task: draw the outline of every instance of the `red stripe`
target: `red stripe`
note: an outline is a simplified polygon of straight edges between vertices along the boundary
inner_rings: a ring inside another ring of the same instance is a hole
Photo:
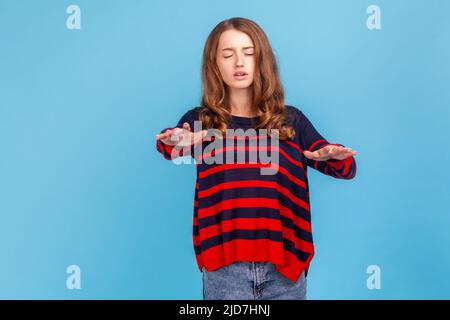
[[[294,282],[296,282],[303,271],[308,269],[314,253],[311,253],[307,261],[305,262],[300,261],[293,253],[283,248],[283,244],[269,239],[248,240],[246,239],[235,239],[224,243],[223,245],[217,245],[206,250],[196,257],[199,269],[201,272],[203,265],[208,272],[214,271],[224,266],[229,265],[237,261],[270,261],[276,266],[276,270]]]
[[[291,162],[296,165],[302,168],[303,170],[303,165],[301,162],[297,161],[291,157],[282,149],[276,146],[228,146],[230,147],[226,147],[214,150],[215,154],[222,153],[227,151],[236,150],[249,151],[270,150],[274,149],[273,150],[282,154]],[[204,157],[208,157],[212,155],[212,151],[206,154],[202,154],[199,158],[201,161]]]
[[[314,149],[312,148],[316,147],[314,146],[321,142],[326,142],[326,140],[324,139],[320,139],[316,141],[307,149],[310,151]]]
[[[200,245],[200,243],[199,236],[197,235],[193,235],[193,244],[196,246]]]
[[[260,229],[268,229],[274,231],[281,231],[281,221],[277,219],[258,217],[260,218],[236,218],[229,220],[224,220],[220,223],[212,225],[208,227],[202,228],[200,234],[200,240],[202,241],[211,237],[213,237],[225,232],[229,232],[237,229],[241,229],[248,230],[252,231]]]
[[[231,220],[223,220],[222,223],[214,225],[201,229],[200,236],[195,240],[200,242],[206,239],[219,235],[224,232],[230,232],[234,230],[251,230],[266,229],[274,231],[281,231],[284,238],[290,240],[296,245],[295,248],[308,253],[314,253],[314,247],[313,243],[305,241],[296,237],[293,229],[286,227],[282,227],[279,220],[267,218],[236,218]]]
[[[307,221],[300,217],[294,214],[294,213],[291,209],[280,204],[279,209],[280,215],[284,217],[293,221],[294,225],[310,233],[312,232],[311,224]],[[194,226],[198,226],[198,217],[194,217]],[[308,208],[304,208],[309,211],[309,206],[308,204]]]
[[[240,181],[227,182],[216,185],[208,189],[199,192],[198,195],[199,198],[204,198],[209,196],[217,192],[221,191],[225,189],[242,188],[250,187],[261,188],[270,188],[275,189],[279,192],[285,195],[292,201],[298,205],[304,207],[306,210],[308,207],[308,203],[301,199],[293,195],[289,189],[273,181],[255,180],[244,180]]]
[[[237,164],[226,164],[218,165],[214,167],[199,173],[199,178],[205,178],[205,177],[218,172],[228,170],[246,168],[272,168],[273,170],[277,170],[285,175],[293,182],[301,187],[306,188],[306,183],[302,180],[297,178],[290,173],[287,169],[280,165],[274,164],[251,163]]]
[[[285,250],[285,263],[283,264],[276,265],[276,270],[280,273],[284,275],[292,281],[297,282],[301,274],[304,270],[308,270],[310,262],[314,254],[311,254],[306,262],[299,261],[295,255],[292,252]]]
[[[287,227],[283,227],[282,230],[283,238],[287,239],[291,241],[295,244],[296,249],[298,249],[304,252],[311,253],[315,252],[314,251],[314,247],[313,243],[306,241],[303,240],[299,238],[295,235],[295,231],[292,229]]]
[[[264,198],[239,198],[235,199],[224,200],[216,204],[206,208],[202,208],[198,209],[198,217],[202,218],[210,216],[227,209],[240,208],[265,207],[269,208],[278,209],[279,205],[278,200],[274,199]]]
[[[207,271],[213,271],[225,265],[231,264],[236,261],[271,261],[275,264],[284,264],[284,251],[282,242],[274,241],[267,239],[258,239],[254,240],[242,239],[235,239],[226,242],[222,245],[216,245],[202,252],[201,257],[205,264],[204,265]]]
[[[172,152],[171,154],[173,147],[173,146],[166,144],[164,144],[164,147],[167,153],[168,153],[169,159],[172,159]]]
[[[349,157],[345,159],[344,158],[345,167],[343,175],[346,175],[348,172],[353,161],[353,156]]]
[[[293,253],[284,249],[282,243],[272,241],[268,239],[249,240],[243,239],[236,239],[220,245],[215,246],[196,255],[196,259],[199,271],[202,272],[203,266],[209,272],[216,270],[224,266],[229,265],[237,261],[270,261],[276,266],[276,270],[294,282],[297,282],[302,272],[309,269],[310,263],[315,254],[312,252],[306,262],[299,261]]]
[[[255,136],[248,136],[230,135],[226,135],[226,139],[234,139],[239,140],[248,139],[252,140],[261,139],[267,139],[271,137],[269,135]],[[245,133],[245,130],[244,131]]]
[[[304,151],[300,148],[300,146],[295,143],[291,141],[285,140],[284,142],[292,146],[298,150],[299,152],[303,154]]]
[[[226,170],[245,168],[271,168],[275,170],[277,169],[278,165],[269,163],[270,164],[258,163],[244,163],[242,164],[226,164],[218,165],[212,168],[211,168],[199,173],[199,178],[204,178],[210,175],[211,174]]]
[[[160,153],[164,154],[164,152],[162,144],[160,140],[158,140],[157,143],[157,148]]]
[[[214,215],[222,211],[230,209],[239,208],[260,208],[258,207],[277,209],[281,210],[281,204],[275,199],[259,197],[260,198],[237,198],[224,200],[214,205],[204,208],[199,208],[197,212],[198,217],[202,218]],[[308,202],[302,203],[302,207],[309,212],[310,208]]]
[[[292,210],[280,204],[280,214],[285,217],[292,220],[296,226],[297,225],[300,228],[311,233],[312,231],[311,224],[307,221],[300,217],[294,214]],[[308,212],[310,211],[309,208],[309,204],[308,207]]]
[[[341,160],[340,161],[328,162],[329,164],[330,165],[336,169],[340,170],[344,167],[345,163],[345,161]]]

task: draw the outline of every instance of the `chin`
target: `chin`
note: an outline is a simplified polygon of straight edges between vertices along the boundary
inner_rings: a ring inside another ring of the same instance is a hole
[[[235,89],[246,89],[250,87],[250,85],[242,85],[238,86],[234,86]]]
[[[243,83],[242,82],[238,83],[234,83],[229,87],[236,89],[242,89],[249,88],[252,84],[252,82],[247,82]]]

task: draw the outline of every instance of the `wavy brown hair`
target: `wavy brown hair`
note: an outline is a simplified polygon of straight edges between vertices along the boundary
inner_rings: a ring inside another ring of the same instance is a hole
[[[251,86],[253,90],[253,105],[258,107],[262,114],[258,119],[256,129],[266,129],[269,134],[275,133],[271,129],[279,129],[279,138],[283,140],[294,137],[295,133],[294,129],[286,123],[287,112],[284,102],[284,90],[280,80],[277,63],[266,34],[256,23],[248,19],[240,17],[236,17],[220,22],[210,33],[206,41],[203,54],[202,69],[203,93],[199,115],[202,124],[206,129],[211,128],[219,129],[225,135],[231,119],[231,112],[226,88],[216,62],[216,55],[221,34],[225,31],[235,29],[245,33],[251,38],[254,44],[255,69],[253,82]]]

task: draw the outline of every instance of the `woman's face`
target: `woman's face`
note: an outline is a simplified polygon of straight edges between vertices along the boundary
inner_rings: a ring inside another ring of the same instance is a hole
[[[230,29],[222,33],[219,41],[216,59],[217,64],[223,80],[230,88],[239,89],[247,88],[253,83],[254,67],[254,46],[250,37],[245,33],[234,29]],[[242,72],[246,74],[242,76],[236,74]]]

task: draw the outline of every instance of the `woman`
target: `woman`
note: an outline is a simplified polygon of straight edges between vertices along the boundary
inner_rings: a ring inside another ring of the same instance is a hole
[[[189,155],[196,159],[197,173],[194,203],[193,240],[199,270],[203,272],[203,299],[306,299],[306,278],[310,262],[314,254],[312,235],[307,170],[308,166],[335,178],[352,179],[356,172],[355,151],[340,144],[331,144],[319,134],[302,111],[295,107],[284,104],[284,94],[275,58],[268,40],[262,29],[253,21],[237,17],[220,22],[212,31],[205,44],[202,69],[203,91],[201,106],[190,109],[183,116],[176,127],[163,129],[156,137],[156,146],[166,159],[177,159],[182,156]],[[243,152],[247,156],[257,150],[256,161],[230,162],[236,153]],[[262,151],[277,157],[276,164],[262,162],[263,155]],[[276,170],[270,174],[263,174],[261,169],[270,167]],[[225,163],[214,160],[227,155]],[[242,135],[243,129],[254,134]],[[241,134],[228,134],[234,129]],[[211,144],[220,143],[211,148]]]

